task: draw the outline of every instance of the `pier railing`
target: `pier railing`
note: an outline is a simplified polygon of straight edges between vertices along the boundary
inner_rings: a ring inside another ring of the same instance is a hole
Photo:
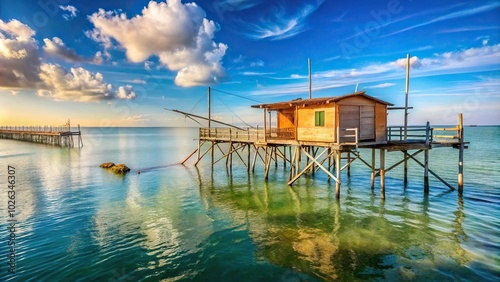
[[[0,139],[6,139],[40,143],[55,145],[72,147],[76,145],[73,140],[73,136],[78,136],[77,144],[79,147],[84,145],[81,136],[80,124],[73,132],[71,128],[69,121],[66,124],[59,126],[0,126]]]
[[[462,134],[463,130],[460,125],[455,126],[443,127],[430,127],[429,123],[425,126],[408,126],[406,134],[407,140],[418,141],[424,141],[428,144],[429,143],[440,141],[460,142],[462,139]],[[388,137],[388,141],[401,141],[405,140],[405,130],[404,126],[391,126],[387,128]]]
[[[5,131],[10,131],[31,132],[38,132],[42,133],[57,132],[67,132],[71,131],[71,129],[68,125],[54,126],[50,126],[44,125],[46,126],[0,126],[0,130]]]
[[[233,128],[199,128],[199,135],[200,139],[216,140],[227,141],[239,141],[243,142],[246,141],[250,141],[255,142],[260,141],[264,142],[266,137],[263,129],[255,128],[247,128],[246,130],[242,130]]]
[[[201,139],[216,140],[226,141],[245,142],[264,142],[267,140],[295,140],[295,128],[274,128],[265,130],[258,127],[256,128],[248,128],[244,130],[237,129],[233,128],[200,128],[199,135]]]

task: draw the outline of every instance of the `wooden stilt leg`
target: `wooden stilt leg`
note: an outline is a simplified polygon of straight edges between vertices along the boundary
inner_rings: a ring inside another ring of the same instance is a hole
[[[371,186],[372,194],[374,190],[375,176],[375,149],[372,149],[371,164]]]
[[[424,153],[424,194],[428,194],[429,192],[429,176],[428,178],[429,170],[429,151],[427,148]]]
[[[339,199],[340,197],[341,176],[341,153],[340,151],[336,151],[336,158],[335,162],[336,168],[336,174],[335,176],[337,177],[336,186],[336,198]]]
[[[385,149],[381,149],[380,152],[380,195],[381,199],[385,199]]]

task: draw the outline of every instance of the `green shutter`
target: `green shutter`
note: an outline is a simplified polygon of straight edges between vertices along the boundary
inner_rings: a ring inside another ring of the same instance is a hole
[[[324,126],[325,122],[325,112],[323,111],[316,111],[315,114],[315,126]]]

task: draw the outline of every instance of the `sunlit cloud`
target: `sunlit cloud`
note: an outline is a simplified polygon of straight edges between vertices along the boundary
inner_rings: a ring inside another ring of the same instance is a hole
[[[226,76],[225,68],[221,64],[228,45],[213,42],[214,35],[218,28],[214,22],[206,18],[206,12],[195,3],[182,4],[180,0],[171,0],[166,2],[159,3],[152,1],[142,10],[142,14],[129,18],[124,13],[120,14],[116,12],[102,9],[88,17],[90,21],[96,28],[86,33],[88,37],[103,44],[106,49],[112,48],[115,42],[126,51],[126,55],[129,61],[137,63],[146,61],[152,56],[157,56],[161,65],[178,72],[174,83],[184,87],[215,84],[224,80]]]

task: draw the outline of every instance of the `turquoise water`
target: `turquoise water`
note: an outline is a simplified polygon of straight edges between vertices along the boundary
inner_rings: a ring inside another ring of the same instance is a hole
[[[497,281],[500,268],[500,127],[465,128],[466,139],[472,143],[465,153],[465,185],[463,199],[432,177],[430,193],[426,198],[423,194],[423,169],[410,162],[409,185],[403,189],[401,169],[394,169],[386,175],[386,201],[380,201],[377,182],[374,196],[370,189],[370,171],[361,162],[353,164],[350,180],[344,173],[340,202],[335,199],[335,185],[327,182],[325,173],[300,178],[292,188],[286,185],[288,173],[281,164],[276,168],[272,167],[268,183],[264,182],[262,165],[258,166],[255,173],[248,175],[244,166],[236,161],[233,171],[227,171],[223,162],[218,163],[212,173],[207,157],[195,168],[191,160],[185,165],[175,165],[197,147],[197,128],[86,128],[83,132],[85,147],[72,149],[0,139],[0,224],[0,281],[322,281],[378,281],[382,280],[401,281]],[[16,275],[8,273],[8,260],[7,187],[8,165],[15,167],[16,187]],[[431,169],[455,185],[456,181],[458,150],[444,148],[431,151]],[[127,163],[134,170],[123,178],[98,167],[102,162]],[[387,153],[388,163],[395,163],[402,153]],[[369,158],[369,151],[361,151],[362,156]]]

